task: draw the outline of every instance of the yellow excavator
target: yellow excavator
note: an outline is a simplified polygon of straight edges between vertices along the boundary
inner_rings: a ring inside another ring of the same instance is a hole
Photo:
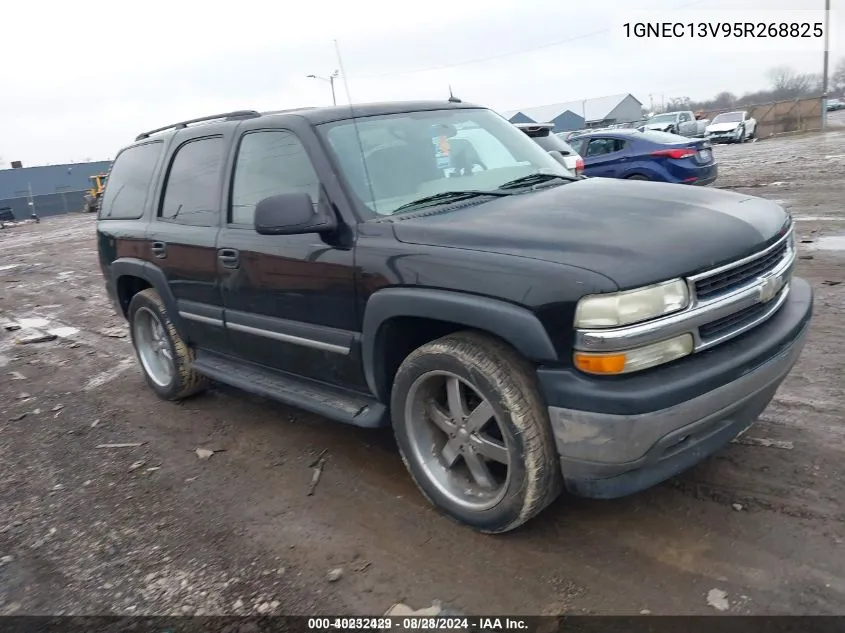
[[[98,210],[100,199],[104,189],[108,174],[101,173],[88,177],[92,184],[84,196],[83,213],[92,213]]]

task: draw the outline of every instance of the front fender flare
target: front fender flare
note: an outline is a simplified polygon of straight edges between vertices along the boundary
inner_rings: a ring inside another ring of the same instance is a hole
[[[543,325],[532,312],[523,307],[492,298],[445,290],[412,288],[388,288],[374,293],[367,301],[363,322],[361,347],[362,361],[366,382],[373,393],[381,399],[387,398],[380,380],[384,373],[383,355],[379,349],[379,332],[385,323],[394,317],[417,317],[449,322],[490,333],[506,341],[528,359],[539,362],[557,361],[557,352]]]

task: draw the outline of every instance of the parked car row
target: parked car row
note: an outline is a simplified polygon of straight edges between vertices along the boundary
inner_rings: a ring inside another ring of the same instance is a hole
[[[712,152],[710,142],[705,139],[692,139],[677,135],[649,130],[643,132],[629,129],[603,129],[577,133],[569,136],[569,141],[562,140],[563,133],[559,135],[551,134],[553,123],[541,124],[517,124],[518,127],[542,147],[554,155],[561,155],[560,161],[570,160],[572,164],[580,164],[582,168],[577,170],[565,165],[577,175],[686,184],[707,185],[715,181],[718,175],[718,167]]]

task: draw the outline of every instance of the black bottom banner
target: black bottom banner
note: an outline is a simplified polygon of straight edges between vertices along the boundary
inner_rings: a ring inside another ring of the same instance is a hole
[[[379,616],[371,617],[349,616],[278,616],[256,617],[214,616],[180,617],[157,616],[115,617],[61,616],[0,616],[0,633],[246,633],[356,631],[388,632],[445,631],[474,633],[501,631],[534,633],[845,633],[845,616],[631,616],[461,616]]]

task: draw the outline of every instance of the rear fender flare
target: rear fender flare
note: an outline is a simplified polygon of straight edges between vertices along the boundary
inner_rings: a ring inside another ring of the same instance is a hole
[[[549,362],[557,360],[557,352],[545,328],[536,316],[526,308],[492,298],[445,290],[405,288],[388,288],[375,293],[368,299],[363,320],[361,348],[363,369],[366,381],[373,394],[383,401],[389,401],[389,393],[385,393],[383,353],[380,349],[379,332],[384,324],[394,317],[417,317],[449,322],[484,331],[503,339],[529,360],[539,362]]]
[[[110,266],[111,286],[119,303],[119,296],[118,291],[120,278],[126,276],[138,277],[148,282],[157,292],[162,299],[170,319],[183,339],[188,340],[184,323],[180,316],[176,300],[171,291],[164,272],[152,263],[134,258],[121,258],[114,261]]]

